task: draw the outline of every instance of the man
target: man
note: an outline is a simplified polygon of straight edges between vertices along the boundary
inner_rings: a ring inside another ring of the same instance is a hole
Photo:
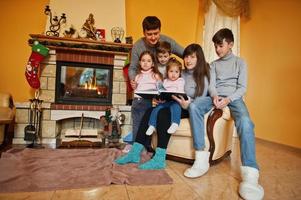
[[[171,53],[172,53],[182,58],[182,56],[184,49],[179,45],[172,39],[164,35],[160,34],[161,27],[161,23],[159,19],[155,16],[148,16],[144,18],[142,24],[144,37],[140,38],[139,40],[135,42],[132,49],[130,65],[128,70],[128,74],[130,82],[131,87],[136,90],[137,84],[135,81],[135,77],[137,74],[137,70],[139,63],[139,58],[142,52],[147,50],[156,55],[156,49],[160,41],[164,41],[170,43],[171,47]],[[139,98],[132,102],[132,112],[133,124],[138,124],[139,125],[144,114],[144,111],[152,107],[152,101],[146,102],[141,100],[141,98]],[[133,128],[133,141],[135,141],[136,136],[138,127],[137,125],[137,129]],[[139,112],[133,112],[133,107],[137,107],[144,108]],[[128,94],[129,96],[132,96],[132,94]]]
[[[131,55],[131,59],[129,69],[129,79],[131,80],[131,84],[134,89],[136,85],[134,79],[136,75],[136,70],[138,66],[139,61],[139,57],[142,52],[147,50],[155,54],[156,56],[156,48],[160,40],[161,41],[165,41],[170,43],[171,47],[171,53],[172,53],[180,57],[182,57],[183,51],[184,49],[177,43],[174,40],[167,36],[160,34],[161,28],[161,23],[159,19],[155,16],[146,16],[142,23],[144,37],[140,38],[133,46],[132,52]]]

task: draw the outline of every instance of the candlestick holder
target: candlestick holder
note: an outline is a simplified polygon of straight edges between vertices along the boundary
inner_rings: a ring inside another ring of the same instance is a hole
[[[59,32],[60,28],[63,23],[66,23],[66,17],[65,13],[62,13],[62,15],[59,20],[58,17],[59,16],[52,16],[52,14],[51,10],[48,5],[47,5],[45,9],[44,13],[49,16],[49,20],[50,24],[49,29],[46,33],[47,36],[54,36],[59,37]]]

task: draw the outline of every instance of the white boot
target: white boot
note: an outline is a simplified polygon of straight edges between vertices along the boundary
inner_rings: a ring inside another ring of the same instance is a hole
[[[259,176],[259,172],[258,169],[246,166],[241,166],[241,173],[242,181],[239,186],[239,192],[240,196],[246,200],[259,200],[263,199],[264,193],[264,189],[258,183]]]
[[[185,176],[189,178],[195,178],[199,177],[203,175],[208,171],[209,167],[209,159],[210,153],[207,151],[195,151],[195,159],[194,163],[191,168],[186,169],[184,173],[184,177]]]

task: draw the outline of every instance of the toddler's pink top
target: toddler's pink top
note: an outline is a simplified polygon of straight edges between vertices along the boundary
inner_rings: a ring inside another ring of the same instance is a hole
[[[157,81],[155,77],[155,75],[152,70],[151,68],[150,70],[146,71],[140,71],[142,72],[135,77],[135,81],[137,82],[137,87],[135,91],[142,91],[157,90],[156,85]]]
[[[179,77],[177,80],[173,81],[169,79],[164,79],[163,84],[163,85],[166,90],[166,91],[170,92],[185,93],[184,90],[184,88],[185,82],[183,78]]]

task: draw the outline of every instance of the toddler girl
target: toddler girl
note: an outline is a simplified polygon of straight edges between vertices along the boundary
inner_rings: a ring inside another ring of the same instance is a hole
[[[155,129],[157,122],[157,116],[159,111],[163,108],[169,107],[170,108],[171,116],[171,125],[167,131],[170,135],[171,134],[175,133],[179,125],[181,117],[181,107],[177,102],[173,100],[174,101],[168,101],[163,103],[159,103],[153,110],[150,117],[149,122],[149,127],[147,131],[146,130],[146,135],[151,135]],[[170,59],[167,64],[166,69],[167,78],[163,80],[163,87],[167,92],[184,93],[184,86],[185,82],[183,78],[180,77],[181,73],[181,70],[182,66],[180,62],[174,58],[170,58]]]

